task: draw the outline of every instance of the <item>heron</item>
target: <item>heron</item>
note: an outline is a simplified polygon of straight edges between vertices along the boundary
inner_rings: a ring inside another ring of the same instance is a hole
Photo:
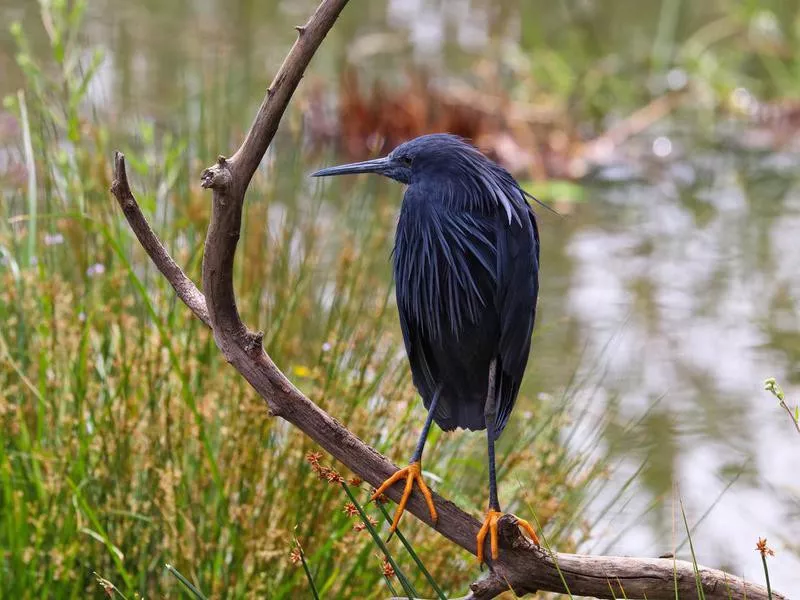
[[[405,479],[405,486],[389,531],[395,531],[416,483],[425,500],[434,526],[438,518],[432,495],[422,475],[421,457],[433,421],[443,430],[486,430],[489,474],[488,510],[476,538],[478,562],[484,563],[484,546],[488,534],[492,559],[498,559],[498,522],[502,514],[498,497],[494,445],[510,419],[528,361],[537,306],[540,244],[536,217],[527,199],[533,199],[509,172],[482,154],[477,148],[458,136],[443,133],[424,135],[399,145],[385,157],[317,170],[312,177],[367,173],[379,174],[406,185],[396,229],[392,261],[399,321],[414,384],[428,413],[409,465],[393,473],[371,496],[376,500],[391,486]],[[530,523],[518,517],[517,522],[538,546],[538,538]]]

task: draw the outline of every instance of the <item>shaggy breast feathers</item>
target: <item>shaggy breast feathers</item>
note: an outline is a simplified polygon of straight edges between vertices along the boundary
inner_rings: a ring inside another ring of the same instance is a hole
[[[444,430],[460,427],[480,429],[485,427],[483,414],[491,360],[497,359],[499,366],[497,381],[498,429],[502,431],[513,406],[527,361],[538,289],[538,241],[533,214],[518,187],[498,176],[482,195],[458,194],[462,188],[458,181],[451,181],[447,188],[452,194],[444,197],[426,194],[426,188],[412,184],[406,192],[397,229],[394,262],[397,300],[404,340],[415,381],[427,407],[437,387],[442,389],[435,419]]]

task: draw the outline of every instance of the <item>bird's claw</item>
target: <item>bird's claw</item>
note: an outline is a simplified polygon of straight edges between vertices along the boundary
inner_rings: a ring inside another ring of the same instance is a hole
[[[408,466],[398,470],[383,483],[372,495],[371,500],[376,500],[395,483],[402,479],[406,480],[405,488],[403,494],[399,503],[390,529],[390,534],[395,531],[406,506],[413,489],[414,481],[417,481],[421,492],[424,497],[430,513],[431,519],[435,525],[438,519],[438,515],[433,500],[431,492],[424,480],[422,476],[420,462],[412,462]]]
[[[498,521],[505,514],[490,508],[487,512],[487,514],[482,526],[477,535],[477,556],[479,563],[484,563],[484,549],[485,539],[488,533],[490,535],[491,559],[496,560],[499,555],[498,530]],[[528,521],[514,516],[517,520],[517,524],[524,532],[528,534],[535,545],[540,546],[538,537],[533,528]]]

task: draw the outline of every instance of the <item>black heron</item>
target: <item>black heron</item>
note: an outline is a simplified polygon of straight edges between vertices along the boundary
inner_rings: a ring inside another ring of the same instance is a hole
[[[495,465],[495,441],[508,423],[528,360],[538,295],[539,239],[536,218],[527,200],[529,196],[508,172],[461,138],[447,134],[431,134],[403,143],[383,158],[323,169],[311,174],[315,177],[375,172],[407,185],[397,226],[393,256],[393,267],[401,329],[415,384],[429,413],[409,465],[393,474],[375,492],[373,500],[401,478],[407,481],[391,527],[394,532],[416,481],[426,501],[434,524],[438,516],[429,490],[422,477],[420,460],[432,420],[445,432],[459,428],[488,431],[489,499],[487,515],[477,537],[478,560],[483,563],[485,535],[490,534],[492,559],[498,558],[497,521],[502,514],[498,498]],[[538,545],[536,533],[528,522],[519,518],[519,524]]]

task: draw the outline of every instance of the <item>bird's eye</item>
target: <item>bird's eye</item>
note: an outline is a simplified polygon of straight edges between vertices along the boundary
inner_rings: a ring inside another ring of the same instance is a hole
[[[407,167],[411,167],[412,163],[412,159],[410,157],[406,156],[400,156],[402,157],[398,157],[399,162],[403,165]]]

